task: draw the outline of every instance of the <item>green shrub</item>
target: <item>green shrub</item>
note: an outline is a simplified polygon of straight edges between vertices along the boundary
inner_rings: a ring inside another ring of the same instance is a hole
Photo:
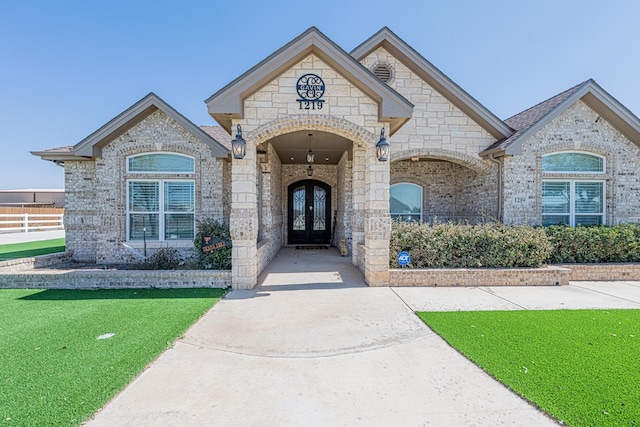
[[[221,222],[211,218],[206,218],[197,222],[197,233],[194,242],[195,251],[197,258],[198,268],[205,269],[227,270],[231,269],[231,238],[229,228]],[[202,239],[204,235],[218,238],[222,240],[226,243],[224,247],[210,251],[203,251]]]
[[[549,258],[549,263],[593,263],[616,262],[640,262],[640,224],[621,224],[613,226],[578,227],[554,226],[544,228],[554,248]]]
[[[410,268],[447,268],[538,267],[546,261],[552,249],[550,242],[543,229],[524,225],[520,226],[512,226],[496,223],[481,224],[477,225],[445,223],[426,224],[393,222],[390,243],[390,266],[396,269],[398,252],[407,251],[411,256]]]
[[[174,270],[179,268],[185,262],[177,249],[170,247],[161,248],[145,260],[146,261],[138,266],[142,269],[151,270]]]

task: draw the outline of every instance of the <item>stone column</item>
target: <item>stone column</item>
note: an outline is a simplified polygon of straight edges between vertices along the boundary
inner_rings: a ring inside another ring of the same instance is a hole
[[[365,240],[364,224],[365,194],[365,167],[366,149],[353,144],[352,181],[352,206],[351,211],[352,263],[360,268],[364,273],[364,266],[359,264],[360,253],[360,249],[359,245],[363,244]]]
[[[389,210],[390,161],[381,162],[376,159],[375,140],[366,147],[365,164],[366,168],[365,181],[365,205],[364,218],[365,250],[364,271],[366,283],[370,286],[389,286],[389,244],[391,228],[391,220]]]
[[[244,289],[252,289],[257,283],[258,267],[257,258],[258,210],[257,195],[257,179],[256,146],[247,139],[245,159],[233,159],[231,171],[231,202],[230,231],[232,239],[232,286],[233,290]]]

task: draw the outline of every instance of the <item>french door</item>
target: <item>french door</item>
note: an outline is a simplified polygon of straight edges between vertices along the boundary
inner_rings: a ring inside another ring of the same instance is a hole
[[[331,190],[329,185],[315,180],[306,180],[291,184],[288,188],[288,244],[329,244],[331,236]]]

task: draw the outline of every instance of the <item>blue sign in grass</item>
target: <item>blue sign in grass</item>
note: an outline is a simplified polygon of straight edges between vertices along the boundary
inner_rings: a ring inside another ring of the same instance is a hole
[[[405,266],[410,263],[411,259],[410,254],[407,252],[403,251],[398,254],[398,264],[402,266]]]

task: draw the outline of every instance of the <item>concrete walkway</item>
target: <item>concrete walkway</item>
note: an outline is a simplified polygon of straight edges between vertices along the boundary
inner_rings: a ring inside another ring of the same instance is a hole
[[[261,286],[251,291],[233,291],[190,329],[174,347],[167,351],[86,425],[93,426],[199,426],[210,425],[239,426],[312,425],[323,426],[346,425],[488,426],[501,425],[534,426],[557,425],[553,421],[494,380],[450,347],[415,316],[413,310],[504,309],[609,307],[614,308],[640,308],[640,282],[616,283],[577,283],[568,287],[518,288],[369,288],[364,285],[361,273],[333,250],[306,251],[283,249],[260,277]]]

